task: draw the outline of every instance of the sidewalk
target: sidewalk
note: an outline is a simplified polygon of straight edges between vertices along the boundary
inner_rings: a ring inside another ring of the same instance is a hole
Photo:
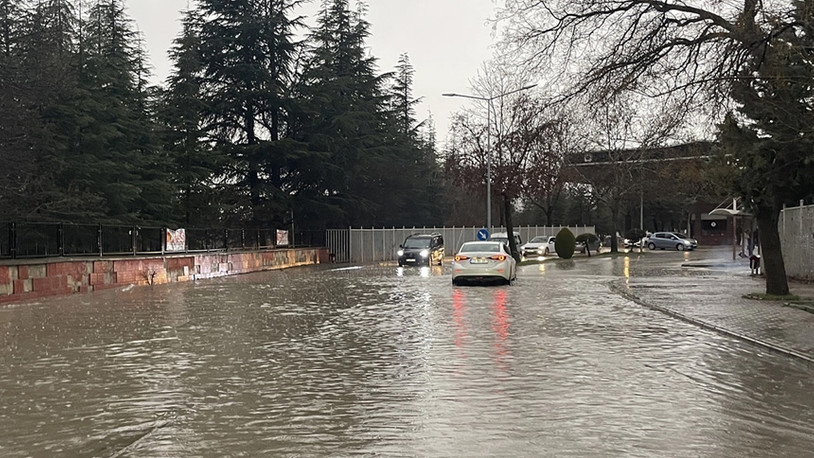
[[[707,249],[692,253],[692,258],[679,263],[672,261],[666,273],[663,252],[648,253],[631,262],[637,264],[628,280],[614,283],[614,290],[641,304],[664,312],[680,319],[798,358],[814,363],[814,313],[780,301],[757,300],[743,298],[747,293],[765,293],[765,277],[751,275],[748,259],[732,260],[730,250],[727,256],[722,249]],[[803,299],[814,300],[814,285],[789,281],[791,293]]]

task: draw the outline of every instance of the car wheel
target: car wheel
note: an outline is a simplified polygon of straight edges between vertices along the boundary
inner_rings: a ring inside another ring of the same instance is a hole
[[[683,251],[685,250],[685,246],[682,244],[680,243],[676,245],[677,252],[678,251]]]
[[[651,242],[647,245],[649,250],[655,250],[656,248],[655,244]]]

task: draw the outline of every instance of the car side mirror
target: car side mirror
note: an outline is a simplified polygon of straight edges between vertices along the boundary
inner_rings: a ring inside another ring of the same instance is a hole
[[[403,245],[401,244],[399,244],[399,248],[403,248]]]

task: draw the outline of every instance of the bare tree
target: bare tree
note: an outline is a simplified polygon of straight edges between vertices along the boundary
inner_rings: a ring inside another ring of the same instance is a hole
[[[577,162],[572,155],[569,180],[588,184],[595,200],[608,206],[611,216],[611,227],[614,233],[611,242],[611,252],[618,252],[616,233],[620,233],[620,213],[625,202],[640,195],[648,177],[653,175],[652,164],[645,159],[649,149],[663,145],[676,130],[681,117],[675,107],[653,107],[651,111],[640,110],[642,102],[641,98],[617,95],[601,105],[597,105],[584,114],[584,133],[583,154]]]
[[[553,111],[551,115],[541,117],[546,124],[545,134],[535,138],[535,142],[530,153],[529,164],[523,183],[523,193],[528,202],[540,209],[546,216],[546,224],[550,226],[554,225],[554,209],[562,194],[566,183],[565,176],[562,171],[567,157],[577,152],[580,146],[575,135],[574,122],[567,115],[556,113],[549,104],[541,107],[545,111]]]
[[[447,149],[444,168],[457,184],[471,187],[482,185],[487,175],[486,170],[490,170],[492,192],[501,198],[504,223],[509,233],[513,231],[512,215],[514,202],[531,189],[537,189],[538,183],[552,181],[547,177],[539,177],[540,173],[548,173],[552,170],[539,166],[553,151],[548,147],[549,135],[557,124],[549,118],[545,103],[526,94],[515,94],[509,97],[496,99],[498,107],[494,121],[487,126],[480,121],[481,117],[459,115],[454,120],[452,126],[453,143]],[[513,237],[509,237],[509,245],[514,257],[520,259],[519,251]]]
[[[808,141],[812,96],[810,85],[813,17],[812,1],[712,0],[556,0],[543,2],[530,0],[507,0],[500,17],[508,26],[507,40],[524,63],[547,74],[561,86],[564,99],[586,95],[593,100],[602,100],[624,92],[633,91],[655,97],[669,95],[680,98],[687,113],[703,102],[712,107],[734,106],[742,116],[729,118],[728,135],[720,136],[726,150],[738,141],[751,139],[751,146],[730,171],[737,176],[733,189],[752,203],[760,229],[766,268],[766,291],[770,294],[789,294],[776,223],[783,204],[804,192],[806,186],[788,184],[809,182],[813,173],[810,148],[800,148],[799,143]],[[761,165],[757,180],[745,175],[743,170]],[[797,133],[784,129],[785,125],[797,127]]]

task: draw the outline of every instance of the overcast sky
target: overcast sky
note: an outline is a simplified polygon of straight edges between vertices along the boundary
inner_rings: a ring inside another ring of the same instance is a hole
[[[406,52],[415,70],[413,91],[416,98],[422,98],[423,102],[415,109],[419,121],[427,118],[431,112],[435,120],[439,141],[445,141],[450,113],[469,107],[471,100],[442,97],[441,92],[471,93],[470,83],[482,65],[491,56],[492,28],[486,21],[494,14],[494,0],[368,0],[369,6],[368,21],[371,25],[371,36],[367,42],[373,56],[377,57],[380,72],[393,70],[401,54]],[[163,83],[171,69],[166,53],[180,30],[181,13],[192,0],[126,0],[128,11],[144,37],[153,68],[155,83]],[[303,13],[308,15],[317,8],[320,0],[313,0]]]

